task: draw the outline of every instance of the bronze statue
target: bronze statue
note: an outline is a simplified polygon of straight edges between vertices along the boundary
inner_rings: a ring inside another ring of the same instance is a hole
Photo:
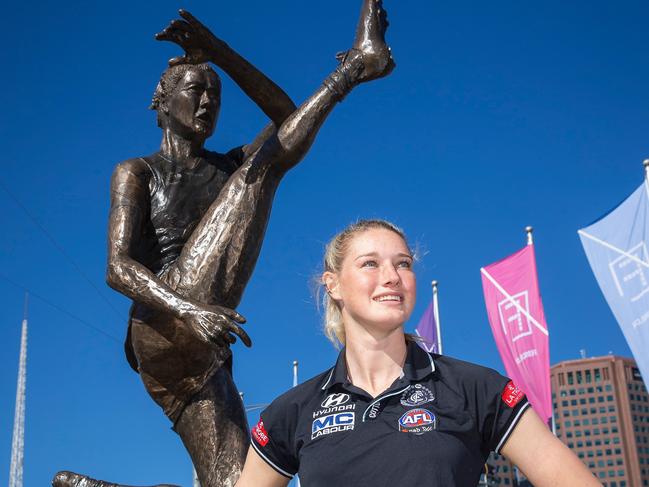
[[[237,336],[249,347],[252,343],[240,325],[246,320],[235,311],[257,260],[270,213],[274,193],[283,176],[304,157],[329,112],[358,84],[388,75],[395,66],[383,38],[388,22],[380,0],[364,0],[353,48],[338,56],[339,64],[312,96],[298,108],[280,88],[218,38],[188,12],[180,10],[181,20],[175,20],[155,38],[175,42],[185,50],[185,55],[171,60],[155,91],[153,102],[163,134],[160,150],[153,155],[126,160],[115,168],[111,184],[107,284],[133,300],[125,349],[130,365],[139,373],[147,391],[168,416],[190,454],[202,487],[233,486],[240,474],[249,443],[245,411],[231,374],[232,359],[230,347]],[[221,86],[218,76],[205,62],[210,61],[227,73],[272,121],[251,143],[222,154],[206,150],[203,143],[213,133],[220,108]],[[62,471],[53,479],[54,486],[101,487],[117,485]]]

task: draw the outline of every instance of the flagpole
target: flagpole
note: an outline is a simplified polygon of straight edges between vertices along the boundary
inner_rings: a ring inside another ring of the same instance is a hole
[[[526,225],[525,230],[527,237],[527,245],[533,245],[533,227],[531,226],[527,226]],[[551,413],[551,428],[552,432],[556,437],[556,426],[554,414],[554,410],[552,410]],[[649,158],[647,161],[648,165],[649,163]]]
[[[298,361],[294,359],[293,364],[293,387],[296,387],[298,384]],[[300,487],[300,482],[299,477],[297,474],[295,477],[295,485],[296,487]]]
[[[438,345],[438,352],[440,355],[443,353],[442,349],[442,345],[441,328],[439,316],[438,293],[438,281],[434,279],[431,283],[432,287],[433,301],[433,311],[435,320],[437,337]]]
[[[532,245],[533,243],[533,235],[532,237],[533,227],[531,226],[527,226],[526,225],[525,230],[527,237],[527,245]]]

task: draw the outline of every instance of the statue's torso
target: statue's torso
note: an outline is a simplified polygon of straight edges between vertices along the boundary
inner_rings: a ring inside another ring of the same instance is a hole
[[[135,258],[156,274],[160,274],[167,266],[176,260],[194,229],[211,204],[216,198],[228,179],[241,163],[239,151],[231,151],[228,155],[208,152],[196,166],[190,169],[181,166],[173,161],[165,159],[158,154],[143,158],[149,170],[149,204],[144,219],[141,238],[138,242]]]
[[[141,159],[147,167],[148,191],[146,208],[142,208],[143,220],[140,234],[134,238],[133,257],[165,281],[164,270],[178,258],[184,246],[199,222],[241,163],[242,150],[234,150],[227,154],[207,153],[193,169],[185,168],[156,154]],[[129,330],[126,342],[126,355],[131,366],[139,371],[149,393],[171,419],[175,422],[189,399],[202,387],[216,365],[220,365],[230,357],[230,350],[226,348],[216,354],[214,347],[201,341],[179,320],[169,313],[152,308],[134,301],[129,320]]]

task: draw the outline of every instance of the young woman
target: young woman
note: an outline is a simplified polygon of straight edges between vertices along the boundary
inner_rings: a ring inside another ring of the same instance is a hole
[[[365,220],[352,225],[336,236],[327,246],[322,281],[325,293],[325,329],[329,338],[344,345],[335,366],[276,399],[261,415],[261,419],[252,431],[252,442],[238,487],[284,487],[298,471],[304,487],[337,486],[476,486],[489,451],[497,451],[512,460],[536,486],[595,486],[600,485],[573,453],[552,435],[531,408],[524,394],[511,381],[492,370],[450,358],[425,352],[404,331],[403,326],[410,316],[415,303],[416,287],[412,253],[401,230],[385,220]]]

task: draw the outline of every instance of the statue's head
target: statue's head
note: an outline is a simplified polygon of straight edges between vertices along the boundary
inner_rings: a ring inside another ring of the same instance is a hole
[[[158,125],[163,129],[167,128],[184,138],[189,139],[200,138],[204,140],[213,133],[219,113],[221,100],[221,81],[216,72],[207,64],[180,64],[168,67],[162,75],[156,88],[150,108],[156,110],[158,114]]]

